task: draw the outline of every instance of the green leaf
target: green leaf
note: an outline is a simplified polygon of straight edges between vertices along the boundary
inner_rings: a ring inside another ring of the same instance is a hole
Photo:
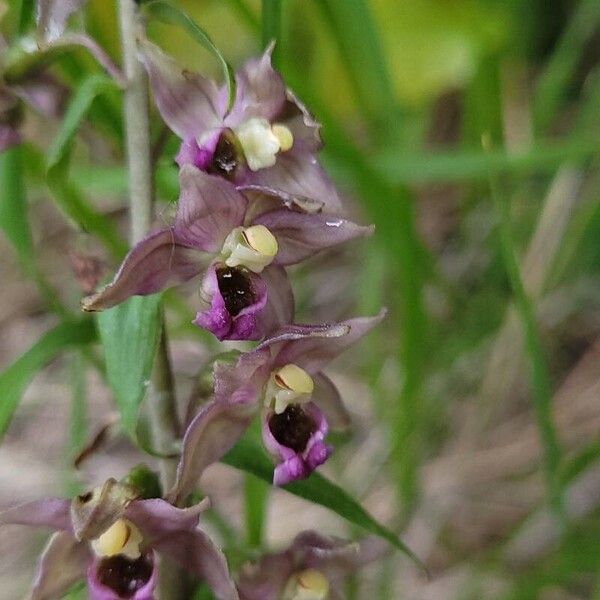
[[[64,321],[43,335],[39,340],[0,375],[0,437],[4,434],[18,405],[24,391],[31,378],[47,363],[64,350],[73,346],[79,346],[93,342],[96,338],[96,333],[92,319],[87,318],[77,321]]]
[[[281,488],[295,495],[327,508],[352,523],[386,540],[396,548],[403,552],[424,568],[417,556],[391,531],[377,521],[353,498],[346,491],[317,472],[313,472],[309,478],[286,485]],[[260,444],[247,434],[226,454],[222,461],[226,464],[251,474],[269,483],[273,481],[273,466],[271,460],[267,457]]]
[[[236,92],[236,86],[234,73],[232,68],[205,31],[192,20],[187,14],[171,4],[163,0],[154,0],[144,5],[144,11],[156,19],[167,24],[178,26],[187,31],[190,36],[203,47],[209,51],[219,62],[221,66],[228,90],[228,111],[232,108]]]
[[[120,414],[122,426],[133,439],[137,439],[136,430],[139,408],[146,390],[160,333],[159,319],[160,294],[148,296],[135,296],[113,308],[96,314],[97,325],[105,355],[107,378]]]
[[[277,68],[279,61],[279,57],[281,53],[281,31],[282,9],[281,0],[262,0],[262,9],[261,13],[262,19],[262,44],[265,49],[272,41],[276,41],[272,59],[273,65]]]
[[[24,268],[30,273],[35,269],[33,245],[28,219],[28,210],[22,174],[21,153],[21,148],[17,146],[8,149],[0,154],[0,226],[15,249]]]
[[[47,180],[48,186],[57,204],[63,211],[79,228],[96,236],[105,244],[115,258],[119,258],[125,253],[127,248],[111,221],[88,205],[81,193],[68,179],[68,175],[71,153],[76,133],[91,107],[94,100],[100,95],[116,89],[114,82],[105,76],[96,74],[86,77],[76,91],[69,105],[59,131],[48,152],[47,161]]]

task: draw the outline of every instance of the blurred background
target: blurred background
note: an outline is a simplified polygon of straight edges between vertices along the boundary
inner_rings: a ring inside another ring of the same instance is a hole
[[[276,60],[289,85],[323,123],[323,160],[357,219],[376,223],[375,237],[298,267],[293,274],[300,321],[331,320],[390,308],[387,322],[329,369],[353,412],[353,432],[334,436],[338,451],[323,471],[357,497],[379,519],[396,530],[428,567],[428,579],[403,554],[391,554],[348,582],[347,598],[431,600],[600,600],[600,40],[599,0],[282,0]],[[76,313],[83,284],[113,271],[120,250],[76,230],[51,200],[45,181],[44,160],[59,124],[29,111],[24,114],[20,188],[2,179],[3,193],[18,193],[27,199],[32,252],[24,253],[18,239],[0,238],[0,359],[5,369],[68,312]],[[33,378],[0,447],[0,499],[1,505],[76,488],[84,482],[121,474],[140,457],[122,438],[113,437],[74,474],[72,457],[112,414],[111,396],[83,350],[67,350]],[[124,235],[127,226],[119,96],[112,94],[95,101],[72,152],[68,191],[103,215]],[[235,66],[262,49],[261,2],[245,0],[178,0]],[[196,294],[192,289],[168,293],[167,310],[178,393],[184,403],[198,371],[218,345],[190,324]],[[273,492],[267,506],[264,547],[278,548],[306,527],[353,538],[361,534],[331,514],[282,492]],[[25,592],[44,535],[12,528],[0,531],[0,599],[13,600]],[[218,508],[209,524],[226,543],[244,528],[239,473],[217,465],[208,471],[202,487]],[[157,162],[158,220],[168,220],[178,193],[172,159],[177,146],[156,117],[153,127]],[[219,77],[218,62],[174,27],[151,25],[151,38],[188,66]],[[91,0],[83,16],[76,18],[116,60],[120,60],[114,3]],[[64,100],[96,66],[78,51],[62,57],[51,70],[64,87]],[[10,10],[1,27],[12,31],[14,14]],[[26,382],[5,379],[14,391]]]

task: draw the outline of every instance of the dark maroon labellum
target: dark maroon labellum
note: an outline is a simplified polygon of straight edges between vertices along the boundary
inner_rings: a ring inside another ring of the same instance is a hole
[[[151,560],[146,556],[133,560],[121,555],[105,558],[99,563],[97,570],[97,580],[104,586],[112,590],[121,598],[130,598],[134,596],[137,591],[147,584],[152,575],[153,567]]]
[[[216,272],[219,290],[224,301],[226,309],[231,316],[235,317],[245,308],[252,305],[256,300],[249,273],[246,269],[239,267],[230,267],[224,266],[216,269]]]
[[[282,445],[290,448],[299,454],[304,451],[308,442],[316,427],[314,419],[297,404],[289,404],[283,413],[279,414],[273,414],[269,420],[269,429],[276,440]]]
[[[240,161],[241,152],[238,146],[237,140],[234,133],[230,130],[226,128],[221,135],[216,145],[212,159],[207,169],[208,172],[225,177],[232,176]]]

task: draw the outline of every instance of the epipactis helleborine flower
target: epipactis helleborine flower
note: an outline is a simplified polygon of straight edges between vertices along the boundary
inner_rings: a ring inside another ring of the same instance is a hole
[[[214,399],[203,406],[191,422],[184,437],[176,484],[167,496],[172,502],[190,493],[205,468],[222,457],[245,432],[257,412],[261,412],[263,441],[276,463],[273,481],[278,486],[306,477],[330,456],[331,448],[324,441],[330,423],[339,428],[349,427],[349,418],[336,387],[322,371],[325,366],[382,320],[385,315],[383,310],[378,316],[351,319],[340,323],[314,326],[292,325],[281,328],[277,333],[261,342],[254,351],[243,354],[234,362],[216,362],[214,369]]]
[[[177,159],[178,165],[192,164],[201,169],[222,176],[239,185],[257,185],[280,190],[295,196],[321,199],[325,203],[324,212],[339,215],[341,204],[335,188],[316,159],[316,155],[322,144],[319,131],[320,127],[302,103],[287,89],[281,77],[271,66],[272,44],[262,57],[248,61],[236,74],[236,96],[231,110],[227,112],[228,94],[225,86],[220,88],[212,81],[180,67],[154,45],[145,40],[141,44],[142,59],[148,72],[156,103],[165,122],[183,140]]]
[[[373,228],[360,226],[346,220],[321,214],[302,212],[299,207],[289,208],[288,197],[278,198],[285,206],[264,212],[250,211],[250,201],[228,181],[205,173],[187,164],[180,171],[181,193],[173,225],[150,234],[129,252],[111,283],[98,293],[85,299],[82,306],[86,310],[101,310],[115,305],[133,295],[146,295],[188,280],[204,272],[200,295],[205,308],[198,312],[193,323],[212,332],[218,339],[243,340],[259,339],[293,318],[293,299],[291,289],[283,267],[297,263],[321,251],[356,237],[370,234]]]
[[[190,508],[180,509],[161,499],[139,499],[136,489],[110,478],[101,486],[72,500],[56,498],[47,498],[17,506],[0,513],[0,525],[19,524],[48,527],[57,531],[51,538],[40,559],[29,600],[59,600],[75,582],[86,578],[90,600],[153,600],[157,576],[157,553],[166,555],[193,575],[205,581],[219,600],[238,600],[238,595],[222,553],[198,526],[200,513],[210,505],[206,500]]]
[[[325,536],[313,531],[305,531],[298,535],[287,549],[277,553],[265,555],[257,561],[243,566],[238,581],[238,588],[241,600],[330,600],[342,598],[343,580],[358,569],[381,556],[386,549],[380,540],[367,539],[360,543],[349,542],[338,538]]]

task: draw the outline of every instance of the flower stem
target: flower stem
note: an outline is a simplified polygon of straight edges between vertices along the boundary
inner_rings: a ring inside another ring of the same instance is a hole
[[[127,82],[124,94],[124,119],[129,182],[130,206],[130,241],[132,245],[141,240],[152,225],[154,197],[150,139],[147,77],[137,57],[137,32],[140,25],[135,0],[118,0],[119,16],[123,56],[123,70]],[[161,337],[154,364],[147,398],[153,441],[157,451],[167,454],[172,451],[179,432],[172,372],[169,358],[163,318],[161,315]],[[189,597],[185,578],[173,564],[162,564],[160,582],[160,597],[165,600],[174,600]],[[175,481],[176,463],[173,459],[163,458],[160,462],[161,478],[164,491],[168,490]]]

